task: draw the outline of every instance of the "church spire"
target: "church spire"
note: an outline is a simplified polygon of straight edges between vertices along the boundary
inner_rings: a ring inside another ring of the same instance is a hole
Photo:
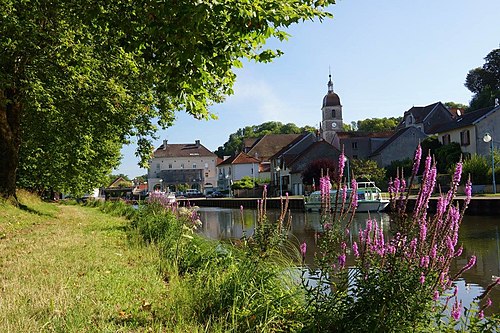
[[[333,83],[331,79],[331,71],[329,67],[329,74],[328,89],[328,93],[333,93]]]

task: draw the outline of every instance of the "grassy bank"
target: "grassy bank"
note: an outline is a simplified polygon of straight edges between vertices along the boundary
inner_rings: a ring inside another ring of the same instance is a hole
[[[0,202],[0,289],[0,332],[118,332],[151,330],[161,331],[169,320],[165,316],[166,286],[159,273],[158,266],[158,252],[142,246],[125,233],[127,222],[124,218],[113,217],[91,208],[44,203],[26,194],[20,194],[20,200],[23,205],[21,209]]]

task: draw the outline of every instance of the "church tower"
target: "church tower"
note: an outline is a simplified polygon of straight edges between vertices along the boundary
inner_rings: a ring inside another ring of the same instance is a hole
[[[321,135],[323,139],[338,148],[340,148],[340,144],[337,132],[342,131],[343,124],[342,117],[342,107],[339,96],[333,91],[333,85],[330,74],[329,76],[328,89],[327,93],[323,99],[322,110]]]

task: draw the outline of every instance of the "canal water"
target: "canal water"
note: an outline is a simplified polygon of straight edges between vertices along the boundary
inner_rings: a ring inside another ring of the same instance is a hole
[[[496,277],[500,277],[500,217],[474,216],[464,216],[459,235],[459,244],[463,246],[463,254],[452,263],[452,270],[457,273],[468,261],[471,255],[476,255],[477,263],[473,268],[463,274],[462,278],[457,283],[459,290],[459,296],[467,307],[473,299],[481,294],[484,290]],[[252,236],[257,217],[257,211],[253,209],[228,209],[212,207],[200,207],[198,211],[202,222],[200,233],[211,239],[240,239],[245,235]],[[292,211],[291,232],[291,239],[297,244],[307,242],[307,253],[306,262],[312,264],[316,245],[315,241],[317,234],[321,229],[320,222],[320,214],[300,211]],[[386,213],[357,213],[351,229],[351,242],[357,240],[359,231],[366,227],[367,218],[375,219],[388,235],[390,218]],[[485,313],[500,313],[500,286],[496,286],[489,295],[494,305]],[[279,215],[279,210],[268,210],[269,221],[275,221]],[[353,265],[355,258],[347,256],[347,265]]]

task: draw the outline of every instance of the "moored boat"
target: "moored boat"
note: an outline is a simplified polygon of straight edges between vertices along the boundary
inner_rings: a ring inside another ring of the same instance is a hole
[[[379,212],[384,210],[389,204],[389,200],[383,197],[381,190],[376,186],[374,182],[359,182],[357,191],[358,205],[356,210],[359,212]],[[305,201],[304,205],[306,210],[311,211],[320,211],[321,207],[321,191],[316,191],[305,197]],[[335,202],[337,195],[337,190],[330,190],[330,200],[332,209],[335,209]],[[350,203],[350,198],[352,193],[352,189],[347,189],[347,201],[344,205],[346,208]],[[342,205],[341,193],[339,193],[339,201],[337,210],[340,210]]]

